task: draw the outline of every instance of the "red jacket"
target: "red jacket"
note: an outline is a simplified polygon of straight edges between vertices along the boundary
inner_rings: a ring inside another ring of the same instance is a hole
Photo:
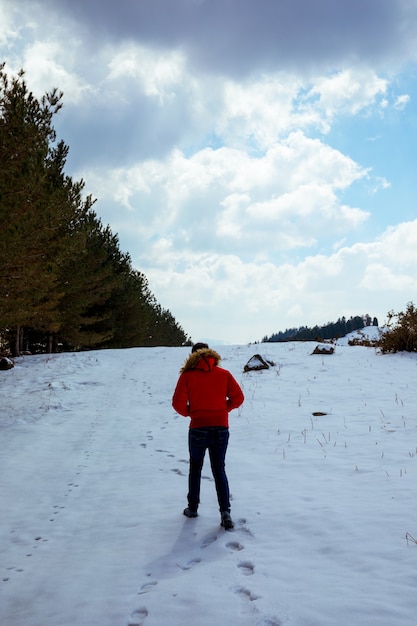
[[[228,427],[228,413],[242,404],[244,400],[244,395],[238,383],[229,371],[217,366],[221,358],[218,353],[211,349],[202,349],[190,354],[183,367],[172,398],[172,405],[176,412],[186,417],[191,417],[190,428],[217,426]]]

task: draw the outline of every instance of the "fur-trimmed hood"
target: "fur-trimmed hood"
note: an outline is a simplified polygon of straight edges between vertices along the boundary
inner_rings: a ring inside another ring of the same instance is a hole
[[[209,371],[215,366],[219,365],[221,358],[219,354],[215,350],[208,348],[204,348],[194,352],[189,355],[180,371],[182,373],[186,371],[198,369],[198,370]]]

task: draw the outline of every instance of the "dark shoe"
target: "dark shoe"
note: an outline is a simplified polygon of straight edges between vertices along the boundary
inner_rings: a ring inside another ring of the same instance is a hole
[[[197,511],[192,510],[188,507],[184,509],[183,513],[186,517],[191,518],[196,518],[198,515]]]
[[[226,530],[230,530],[234,528],[234,524],[231,518],[230,512],[228,511],[223,511],[221,514],[221,526]]]

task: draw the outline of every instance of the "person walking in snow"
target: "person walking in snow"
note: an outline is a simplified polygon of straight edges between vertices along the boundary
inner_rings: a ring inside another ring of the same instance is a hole
[[[218,366],[222,357],[205,343],[196,343],[182,368],[172,399],[172,405],[176,412],[185,417],[190,417],[190,424],[188,440],[190,457],[188,495],[188,505],[183,512],[185,516],[192,518],[197,517],[200,498],[201,473],[206,450],[208,451],[215,484],[221,517],[221,525],[227,530],[232,529],[234,525],[230,513],[230,501],[229,486],[225,468],[225,459],[229,438],[229,428],[228,415],[230,411],[239,407],[244,401],[244,395],[238,383],[229,371]]]

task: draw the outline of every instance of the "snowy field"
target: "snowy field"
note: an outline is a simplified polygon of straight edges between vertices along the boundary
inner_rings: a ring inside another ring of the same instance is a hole
[[[173,413],[170,398],[189,348],[147,348],[17,358],[14,369],[0,372],[0,625],[5,626],[316,626],[413,626],[417,619],[417,485],[417,354],[380,355],[373,348],[349,347],[344,340],[333,355],[311,355],[315,343],[289,343],[215,347],[223,357],[222,363],[242,385],[246,398],[244,406],[230,415],[231,435],[227,459],[235,531],[225,532],[221,527],[208,459],[203,470],[200,516],[193,521],[181,515],[186,502],[188,462],[187,439],[188,420]],[[276,362],[267,371],[243,373],[243,367],[255,352]]]

